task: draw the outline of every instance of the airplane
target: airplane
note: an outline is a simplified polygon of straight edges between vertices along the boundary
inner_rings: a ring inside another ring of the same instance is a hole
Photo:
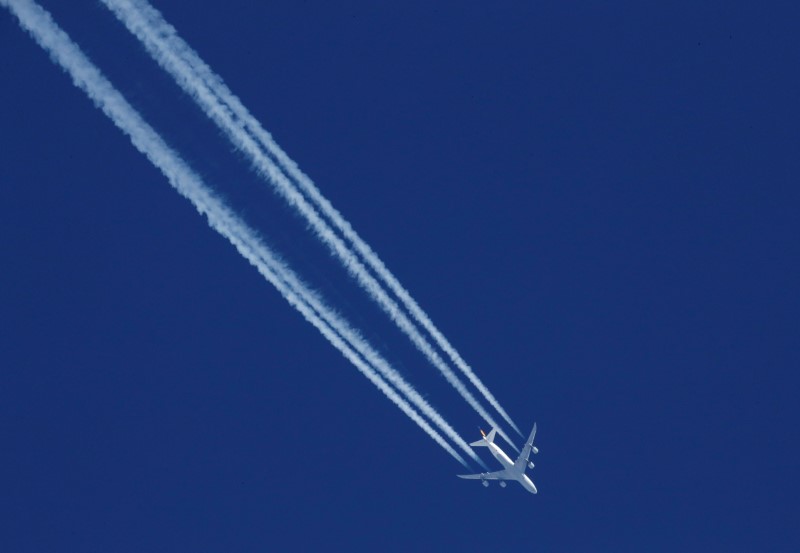
[[[490,480],[499,480],[500,487],[506,487],[506,480],[516,480],[528,491],[534,494],[538,493],[537,488],[525,473],[526,468],[534,468],[534,464],[528,459],[531,452],[538,453],[538,448],[533,445],[534,438],[537,430],[536,422],[533,429],[520,454],[516,461],[512,461],[494,442],[497,429],[493,427],[487,436],[481,429],[482,439],[469,444],[474,447],[479,446],[488,447],[493,456],[503,465],[504,469],[499,471],[467,475],[456,475],[460,478],[469,479],[481,479],[483,486],[488,487]]]

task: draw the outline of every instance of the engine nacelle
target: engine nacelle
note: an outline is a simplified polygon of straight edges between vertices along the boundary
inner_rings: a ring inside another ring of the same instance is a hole
[[[500,481],[499,484],[502,488],[505,488],[507,484],[506,483],[505,481]]]
[[[538,454],[539,451],[537,447],[533,446],[531,450],[534,454]]]
[[[488,487],[489,486],[489,482],[485,480],[483,480],[482,483],[484,487]]]
[[[534,463],[530,461],[528,463],[528,467],[531,469],[535,468],[534,467]]]

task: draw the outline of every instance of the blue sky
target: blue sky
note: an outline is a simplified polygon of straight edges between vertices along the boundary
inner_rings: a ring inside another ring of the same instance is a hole
[[[444,3],[210,2],[154,3],[387,263],[524,430],[538,420],[540,453],[531,474],[540,495],[457,480],[461,467],[371,385],[217,234],[21,29],[6,10],[0,11],[0,223],[4,270],[0,272],[0,399],[3,481],[0,546],[3,551],[90,550],[136,551],[485,550],[488,546],[547,551],[797,550],[795,448],[800,254],[797,219],[799,163],[797,8],[786,2],[758,8],[738,2],[614,3]],[[482,421],[367,298],[290,209],[259,180],[237,152],[104,7],[95,2],[50,2],[41,3],[155,128],[283,257],[381,350],[469,442]]]

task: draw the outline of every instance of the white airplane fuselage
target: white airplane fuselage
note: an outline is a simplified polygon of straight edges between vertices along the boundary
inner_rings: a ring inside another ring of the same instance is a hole
[[[512,460],[507,456],[497,444],[493,443],[489,443],[488,448],[494,457],[502,464],[504,468],[512,468],[514,464]]]
[[[491,453],[501,464],[506,469],[511,469],[514,467],[514,463],[497,444],[492,442],[487,444],[488,448]],[[534,484],[526,474],[522,473],[517,480],[527,491],[536,494],[537,490]]]
[[[498,430],[495,426],[487,435],[481,429],[482,439],[468,444],[473,447],[487,447],[492,455],[502,466],[501,470],[474,474],[456,475],[460,478],[472,480],[481,480],[484,487],[489,486],[490,481],[500,481],[500,487],[506,487],[505,481],[512,480],[519,482],[524,489],[530,493],[537,494],[537,488],[531,480],[525,473],[527,468],[533,468],[533,464],[529,459],[530,453],[537,454],[539,449],[533,445],[536,432],[536,424],[534,423],[533,428],[515,462],[494,442]]]

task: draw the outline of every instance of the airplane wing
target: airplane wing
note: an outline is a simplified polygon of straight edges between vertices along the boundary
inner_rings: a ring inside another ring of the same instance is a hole
[[[467,479],[494,480],[511,480],[516,479],[516,475],[514,475],[508,470],[500,470],[500,471],[481,473],[477,474],[465,475],[456,475],[460,478]]]
[[[533,444],[535,436],[537,429],[536,423],[534,423],[533,429],[522,450],[519,456],[515,462],[515,469],[520,470],[522,468],[523,472],[528,461],[531,450],[534,448]]]

